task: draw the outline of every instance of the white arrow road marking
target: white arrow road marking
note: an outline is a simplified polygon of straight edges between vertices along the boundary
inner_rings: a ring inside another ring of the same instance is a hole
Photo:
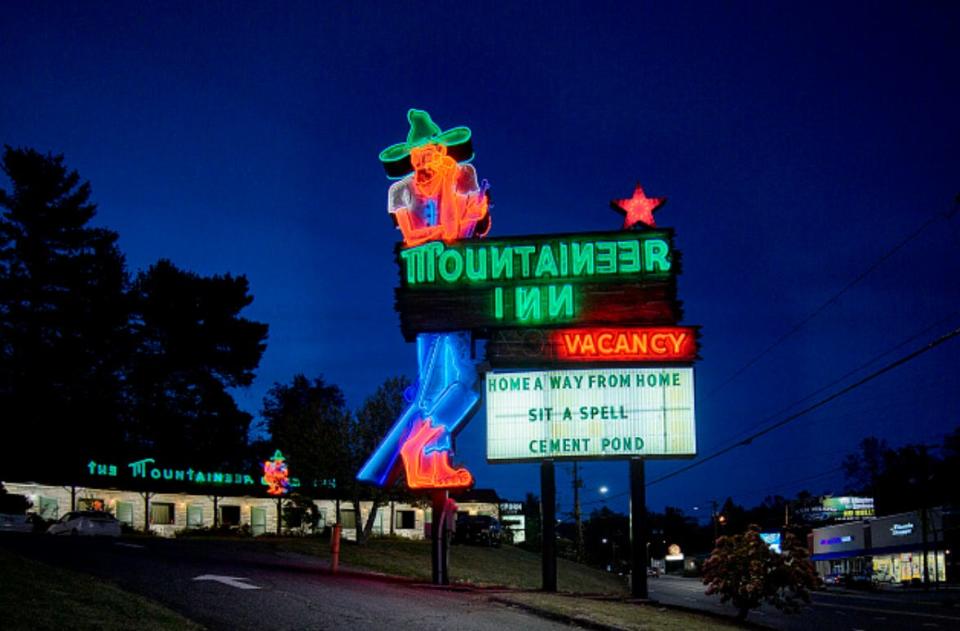
[[[246,583],[249,579],[242,577],[238,577],[215,575],[203,575],[194,578],[193,581],[214,581],[240,589],[262,589],[258,586]]]
[[[115,545],[117,546],[131,548],[139,549],[143,549],[145,546],[137,544],[126,543],[120,542],[116,542]]]

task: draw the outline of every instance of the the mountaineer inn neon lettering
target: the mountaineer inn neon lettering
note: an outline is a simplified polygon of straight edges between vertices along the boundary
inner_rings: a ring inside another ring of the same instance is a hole
[[[207,471],[191,468],[182,469],[152,466],[156,463],[154,458],[145,458],[128,464],[130,476],[135,479],[162,481],[187,482],[198,484],[205,484],[257,486],[257,481],[253,475],[233,472]],[[113,464],[98,463],[92,460],[86,466],[90,475],[104,477],[118,477],[118,467]],[[290,487],[300,487],[300,481],[296,478],[290,478]],[[321,486],[334,486],[328,483],[322,483]]]
[[[188,481],[200,484],[233,484],[254,485],[255,481],[251,475],[237,473],[211,472],[198,471],[190,468],[185,470],[168,468],[147,467],[156,461],[152,458],[146,458],[129,464],[133,478],[174,481]]]
[[[669,242],[658,236],[639,235],[614,241],[585,239],[579,236],[527,244],[477,243],[448,245],[441,242],[434,242],[400,251],[401,274],[408,286],[423,285],[439,286],[464,282],[477,283],[492,283],[500,281],[555,279],[590,280],[605,276],[639,275],[643,277],[660,275],[665,277],[671,270]]]
[[[519,322],[538,322],[546,320],[569,320],[577,315],[575,285],[583,283],[616,280],[668,280],[672,269],[670,245],[667,239],[656,233],[613,239],[591,239],[581,235],[532,242],[454,243],[433,242],[399,251],[402,283],[409,289],[451,289],[455,287],[492,287],[490,307],[497,321],[511,318]]]

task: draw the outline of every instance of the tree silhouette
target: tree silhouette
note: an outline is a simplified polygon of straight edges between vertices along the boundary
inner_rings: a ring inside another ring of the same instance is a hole
[[[291,473],[307,485],[301,492],[311,495],[313,481],[336,480],[338,495],[344,478],[353,474],[349,470],[349,455],[346,450],[348,425],[350,416],[343,393],[338,386],[326,383],[321,376],[311,380],[299,373],[289,384],[274,384],[265,397],[261,414],[271,437],[271,444],[285,454]]]
[[[0,356],[0,406],[3,410],[3,463],[8,471],[18,471],[42,453],[46,474],[52,478],[73,471],[94,452],[115,449],[123,441],[121,375],[129,344],[125,290],[127,278],[115,231],[88,226],[97,209],[90,201],[91,187],[63,165],[63,155],[43,155],[31,149],[16,149],[6,146],[1,165],[12,185],[10,191],[0,189]]]
[[[245,276],[218,275],[205,277],[179,269],[169,261],[161,260],[144,272],[139,273],[131,289],[132,327],[135,343],[128,382],[133,405],[134,435],[137,441],[157,457],[169,461],[218,466],[234,463],[244,453],[251,416],[238,409],[227,388],[249,386],[265,347],[267,325],[241,317],[240,312],[253,301]]]
[[[404,399],[404,394],[411,382],[405,377],[394,377],[388,379],[368,398],[357,412],[349,426],[349,433],[347,441],[350,477],[344,482],[349,485],[357,519],[357,541],[362,543],[369,539],[378,509],[390,496],[395,498],[402,493],[397,488],[381,489],[362,487],[356,481],[355,474],[376,448],[389,429],[400,416],[407,404]],[[361,530],[359,505],[359,501],[366,494],[372,501],[371,510],[368,514],[366,522]]]

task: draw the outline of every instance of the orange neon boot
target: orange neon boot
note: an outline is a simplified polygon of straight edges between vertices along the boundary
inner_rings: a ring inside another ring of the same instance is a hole
[[[450,463],[450,455],[448,451],[435,451],[428,454],[424,452],[425,447],[434,441],[446,431],[442,426],[431,427],[430,419],[416,421],[412,431],[400,449],[409,488],[453,488],[469,486],[473,481],[472,475],[464,468],[453,468]]]

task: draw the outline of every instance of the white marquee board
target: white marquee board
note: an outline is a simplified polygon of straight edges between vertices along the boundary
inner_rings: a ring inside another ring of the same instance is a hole
[[[696,455],[694,376],[693,367],[658,367],[654,368],[610,368],[509,372],[487,372],[485,381],[487,440],[487,459],[491,462],[537,461],[547,459],[630,458],[639,456],[657,458],[691,457]]]

